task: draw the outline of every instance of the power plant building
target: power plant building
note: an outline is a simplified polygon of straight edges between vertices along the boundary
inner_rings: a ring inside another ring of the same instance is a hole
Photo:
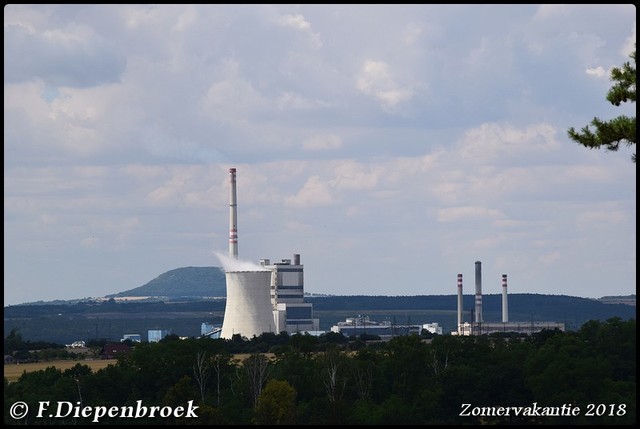
[[[229,271],[225,272],[227,288],[227,300],[221,334],[221,338],[230,338],[235,334],[250,338],[266,332],[280,333],[285,331],[291,334],[318,331],[319,327],[319,319],[313,317],[313,304],[304,302],[303,266],[300,262],[300,254],[295,254],[293,265],[290,259],[284,259],[280,262],[271,264],[269,259],[262,259],[259,264],[265,269],[261,271]]]
[[[388,340],[394,337],[415,334],[420,335],[423,325],[399,324],[393,324],[387,320],[379,322],[370,320],[369,316],[360,316],[349,318],[342,322],[339,322],[331,327],[330,332],[339,333],[347,337],[356,337],[365,334],[379,337],[383,340]]]
[[[141,334],[124,334],[122,339],[119,341],[123,342],[129,340],[133,342],[141,342],[142,340]]]
[[[171,334],[171,330],[148,330],[148,342],[158,342],[167,336]]]
[[[557,329],[563,331],[565,330],[565,324],[558,322],[530,321],[531,322],[509,322],[508,309],[507,274],[502,274],[502,322],[484,322],[482,314],[482,286],[481,261],[475,261],[475,314],[472,316],[473,322],[464,322],[463,317],[464,315],[462,303],[463,291],[462,274],[458,274],[457,281],[458,304],[457,313],[458,327],[456,331],[452,332],[452,335],[479,335],[503,332],[513,332],[525,334],[531,334],[539,332],[546,329],[549,330]]]
[[[300,254],[294,254],[293,263],[288,259],[283,259],[279,262],[272,264],[269,258],[260,260],[261,266],[271,270],[272,274],[270,290],[270,297],[274,310],[274,322],[278,332],[285,331],[292,334],[319,330],[319,319],[313,318],[313,304],[304,302],[304,279],[303,266],[300,262]]]
[[[530,321],[532,322],[521,321],[523,322],[494,322],[472,323],[466,322],[459,326],[458,332],[452,332],[452,335],[482,335],[487,334],[512,332],[530,335],[545,330],[552,330],[557,329],[561,331],[565,331],[565,324],[558,322]]]
[[[262,259],[258,268],[254,271],[226,271],[226,305],[220,338],[230,339],[235,335],[250,338],[268,332],[276,333],[285,332],[291,333],[319,331],[319,319],[314,319],[312,303],[304,303],[304,275],[299,253],[294,255],[294,263],[289,258],[273,264],[269,259]],[[237,195],[236,190],[236,168],[230,168],[229,255],[232,259],[238,259]]]

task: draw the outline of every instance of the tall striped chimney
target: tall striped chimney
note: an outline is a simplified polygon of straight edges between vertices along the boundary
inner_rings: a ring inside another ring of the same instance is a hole
[[[475,265],[475,322],[479,323],[483,322],[482,313],[482,290],[481,267],[481,262],[476,260]]]
[[[507,283],[507,275],[503,273],[502,278],[502,322],[508,322],[508,306]]]
[[[237,222],[237,207],[236,184],[236,168],[229,168],[230,178],[230,201],[229,234],[229,257],[236,259],[238,258],[238,245]]]
[[[457,278],[457,318],[458,330],[460,330],[460,326],[462,325],[463,321],[463,283],[463,275],[458,273]]]

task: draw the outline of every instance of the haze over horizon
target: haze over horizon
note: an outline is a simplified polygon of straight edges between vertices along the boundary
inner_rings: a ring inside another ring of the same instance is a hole
[[[635,5],[276,5],[82,5],[9,5],[4,9],[4,305],[102,296],[138,287],[167,271],[186,266],[217,266],[216,252],[226,252],[229,222],[229,167],[237,168],[239,259],[257,264],[262,257],[275,261],[301,254],[306,292],[339,295],[455,295],[457,273],[464,274],[465,294],[473,292],[475,261],[482,261],[483,294],[500,294],[502,273],[508,275],[510,293],[538,293],[592,298],[636,294],[636,165],[629,159],[636,146],[613,152],[587,149],[568,139],[567,128],[581,129],[595,117],[605,120],[621,115],[635,116],[635,104],[612,106],[606,99],[610,70],[628,61],[636,40]]]

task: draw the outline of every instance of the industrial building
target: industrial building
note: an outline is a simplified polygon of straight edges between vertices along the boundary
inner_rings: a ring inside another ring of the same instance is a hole
[[[502,332],[502,333],[511,332],[526,334],[531,334],[539,332],[545,329],[551,330],[556,329],[563,331],[565,330],[565,324],[558,322],[528,321],[513,322],[509,321],[508,304],[507,277],[506,273],[502,275],[502,322],[486,322],[483,320],[482,307],[482,280],[481,261],[475,261],[475,305],[471,322],[464,322],[463,318],[464,314],[463,307],[463,274],[457,274],[457,330],[451,333],[453,335],[465,335],[463,336],[488,334]]]
[[[422,324],[397,324],[387,320],[380,322],[370,320],[369,316],[363,316],[359,315],[356,317],[348,318],[343,321],[338,323],[330,328],[330,332],[340,333],[347,337],[355,336],[356,337],[363,334],[378,336],[382,340],[388,340],[394,337],[413,334],[419,335],[424,331],[440,335],[444,332],[437,322]]]
[[[290,259],[284,259],[272,265],[270,259],[262,259],[258,268],[253,271],[225,271],[227,293],[224,317],[220,334],[221,338],[229,339],[236,335],[249,338],[267,332],[278,333],[282,332],[299,333],[319,330],[319,320],[314,318],[312,304],[304,302],[304,273],[299,254],[294,254],[293,265]],[[230,168],[229,256],[233,259],[238,259],[237,197],[236,182],[236,168]]]
[[[394,337],[404,335],[415,334],[419,335],[422,329],[422,325],[402,324],[393,324],[387,320],[380,322],[370,320],[369,316],[360,316],[349,318],[342,322],[339,322],[330,328],[331,332],[340,333],[346,337],[359,336],[363,334],[377,336],[384,340],[388,340]]]
[[[204,322],[201,325],[201,335],[204,336],[208,334],[218,327],[210,323]]]
[[[148,341],[149,343],[154,342],[158,342],[167,336],[171,334],[171,330],[161,330],[156,329],[152,330],[148,330]]]
[[[558,329],[564,332],[565,328],[565,323],[536,321],[524,322],[495,322],[473,323],[466,322],[460,325],[457,332],[452,332],[452,335],[478,335],[498,333],[505,333],[512,332],[530,335],[546,329],[551,330]]]
[[[119,341],[123,342],[127,340],[131,340],[132,342],[136,342],[140,343],[142,341],[142,337],[141,334],[124,334],[122,339]]]
[[[255,270],[249,271],[237,271],[229,270],[225,272],[227,293],[224,317],[222,327],[211,330],[201,335],[229,339],[236,335],[248,338],[269,332],[278,334],[285,331],[291,334],[319,332],[319,319],[314,318],[312,303],[304,303],[304,270],[299,254],[294,254],[292,259],[283,259],[279,262],[272,263],[270,259],[261,259]],[[502,274],[502,322],[487,322],[483,319],[482,304],[482,280],[481,261],[475,261],[475,297],[471,320],[464,322],[462,274],[458,274],[458,295],[457,328],[452,335],[477,335],[498,332],[515,332],[529,334],[546,329],[559,329],[564,331],[565,327],[563,323],[549,322],[509,322],[507,283],[507,274]],[[340,332],[347,336],[358,335],[365,333],[387,338],[414,333],[420,334],[423,329],[439,335],[443,329],[436,324],[414,325],[393,325],[389,322],[375,322],[360,316],[339,323],[330,329],[334,332]],[[229,256],[233,259],[238,259],[237,199],[236,168],[230,168],[229,231]]]
[[[319,330],[319,319],[313,318],[313,304],[304,302],[304,275],[303,266],[300,261],[300,254],[294,254],[293,263],[288,259],[283,259],[279,262],[271,264],[269,259],[263,259],[259,262],[261,266],[272,271],[270,290],[270,300],[274,310],[274,321],[276,328],[276,332],[301,333]]]
[[[442,335],[443,333],[443,328],[436,322],[432,322],[434,323],[430,323],[424,324],[422,326],[422,330],[428,332],[432,334]]]

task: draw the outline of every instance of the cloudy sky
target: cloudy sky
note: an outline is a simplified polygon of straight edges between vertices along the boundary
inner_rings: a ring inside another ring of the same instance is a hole
[[[596,297],[636,293],[636,166],[630,159],[635,147],[613,152],[587,149],[567,139],[567,128],[582,128],[595,117],[607,120],[622,114],[635,116],[635,104],[614,107],[606,101],[611,69],[628,61],[637,37],[634,5],[124,5],[8,5],[4,11],[4,304],[102,296],[140,286],[169,270],[189,266],[222,266],[216,252],[228,253],[229,167],[237,167],[239,258],[251,262],[289,258],[298,252],[305,269],[305,292],[347,295],[407,295],[456,294],[457,273],[464,275],[465,294],[473,294],[475,261],[482,261],[483,293],[501,293],[501,274],[507,274],[510,292]]]

